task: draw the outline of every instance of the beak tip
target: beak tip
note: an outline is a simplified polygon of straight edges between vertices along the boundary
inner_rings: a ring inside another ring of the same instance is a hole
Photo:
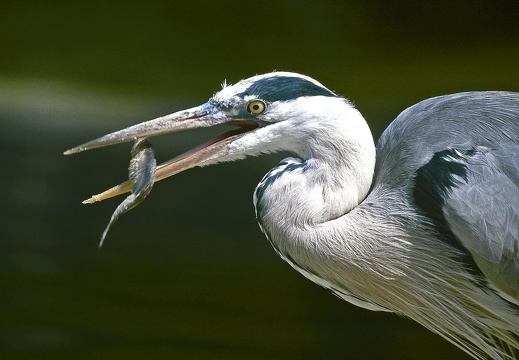
[[[93,204],[97,202],[102,201],[104,198],[103,199],[100,195],[102,194],[97,194],[99,195],[94,195],[87,199],[83,201],[82,200],[82,204]]]
[[[82,151],[83,149],[79,147],[76,147],[65,151],[63,154],[66,155],[70,155],[78,153]]]

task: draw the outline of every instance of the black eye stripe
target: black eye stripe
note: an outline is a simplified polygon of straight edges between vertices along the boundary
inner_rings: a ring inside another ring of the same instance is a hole
[[[325,88],[305,79],[291,76],[274,76],[259,80],[250,85],[247,89],[237,95],[241,97],[252,96],[256,96],[268,102],[293,100],[303,96],[321,96],[336,97],[337,95]]]

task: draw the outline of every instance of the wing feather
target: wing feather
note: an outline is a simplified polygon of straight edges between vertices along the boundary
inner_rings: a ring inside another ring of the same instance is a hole
[[[377,144],[377,159],[375,185],[400,187],[411,196],[416,206],[436,225],[441,235],[440,240],[467,253],[466,266],[482,272],[504,298],[519,304],[519,110],[519,92],[471,92],[447,95],[425,100],[403,111],[382,135]]]
[[[465,165],[466,171],[465,178],[456,186],[451,189],[450,193],[444,200],[443,212],[446,220],[454,234],[465,247],[469,250],[480,269],[497,289],[519,304],[519,177],[515,176],[515,172],[505,171],[506,164],[501,163],[503,149],[493,150],[486,148],[480,148],[471,155],[461,156],[456,160]],[[508,150],[513,157],[519,150],[519,146]]]

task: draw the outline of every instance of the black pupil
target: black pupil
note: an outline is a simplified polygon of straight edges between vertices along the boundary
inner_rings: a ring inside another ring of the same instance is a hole
[[[256,105],[253,105],[253,110],[257,110],[255,111],[259,110],[260,106],[258,104],[254,104]]]

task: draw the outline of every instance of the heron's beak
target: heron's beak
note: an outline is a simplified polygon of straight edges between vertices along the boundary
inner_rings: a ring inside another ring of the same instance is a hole
[[[215,106],[209,103],[135,125],[106,135],[73,148],[64,152],[65,156],[100,147],[132,141],[138,138],[150,137],[168,133],[197,128],[209,127],[221,124],[227,124],[239,127],[224,133],[172,159],[157,166],[155,173],[155,181],[159,181],[188,169],[214,162],[223,157],[227,154],[227,145],[235,141],[246,133],[259,127],[259,123],[251,120],[241,120],[231,119],[222,112]],[[100,194],[93,196],[83,203],[91,203],[104,200],[130,191],[131,187],[130,182],[126,181]]]

